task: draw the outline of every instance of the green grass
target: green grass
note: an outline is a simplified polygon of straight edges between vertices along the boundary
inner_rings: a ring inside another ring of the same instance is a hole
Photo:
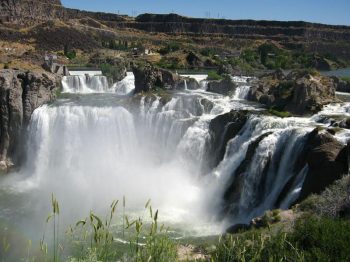
[[[350,220],[336,220],[327,218],[309,217],[305,217],[298,220],[291,232],[286,232],[280,231],[276,233],[264,230],[253,230],[243,234],[227,236],[221,239],[215,250],[212,254],[212,261],[349,261],[350,257],[350,245],[348,244],[350,240]]]

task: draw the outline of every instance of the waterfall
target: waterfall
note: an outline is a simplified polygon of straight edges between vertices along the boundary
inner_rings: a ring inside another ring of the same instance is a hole
[[[260,215],[267,209],[288,208],[298,197],[309,167],[300,165],[298,160],[304,148],[307,135],[320,120],[339,113],[350,114],[349,105],[331,105],[311,118],[279,118],[262,114],[260,108],[242,100],[249,89],[248,79],[244,78],[235,79],[240,83],[233,98],[199,90],[189,90],[185,92],[174,92],[161,96],[154,94],[130,97],[125,95],[133,90],[133,75],[129,73],[126,78],[109,89],[104,77],[89,78],[85,76],[65,77],[62,82],[65,91],[77,93],[102,92],[97,96],[78,94],[79,98],[59,99],[53,103],[34,110],[28,129],[26,163],[17,173],[1,185],[0,190],[25,195],[31,212],[36,213],[30,219],[37,221],[46,216],[50,209],[48,200],[52,192],[58,198],[66,215],[63,221],[75,221],[92,210],[102,213],[112,200],[126,197],[129,211],[135,218],[142,213],[144,204],[148,199],[152,199],[152,207],[160,210],[160,217],[166,224],[183,226],[187,224],[193,234],[217,234],[226,229],[227,225],[242,222],[247,223],[252,217]],[[246,113],[246,120],[238,134],[227,142],[222,161],[213,169],[206,168],[212,138],[210,123],[214,118],[232,110],[241,110]],[[118,95],[111,95],[110,90]]]
[[[238,135],[229,142],[224,159],[216,169],[214,173],[218,179],[218,184],[215,189],[217,194],[224,194],[223,197],[230,205],[224,207],[224,213],[230,217],[230,221],[241,222],[247,223],[252,218],[263,213],[266,210],[280,207],[285,208],[295,201],[300,191],[302,182],[305,177],[307,167],[303,167],[299,170],[295,168],[296,162],[303,148],[306,136],[312,129],[312,127],[305,127],[308,120],[304,119],[282,119],[273,117],[259,116],[252,115]],[[286,188],[288,182],[292,184],[290,188]],[[282,193],[285,189],[289,192]]]
[[[109,86],[108,82],[107,77],[103,76],[78,75],[73,75],[75,76],[64,76],[62,80],[62,82],[63,92],[70,93],[101,93],[109,91]]]
[[[112,88],[113,89],[115,90],[116,94],[121,95],[126,95],[132,93],[135,87],[134,84],[135,78],[133,73],[131,72],[127,72],[127,76],[122,80],[114,84]]]
[[[238,86],[237,87],[235,91],[234,98],[235,99],[243,99],[243,100],[247,98],[250,88],[250,86],[244,85],[240,85]]]

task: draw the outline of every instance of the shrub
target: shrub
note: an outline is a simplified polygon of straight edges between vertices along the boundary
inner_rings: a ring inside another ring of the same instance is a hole
[[[209,70],[207,79],[210,80],[221,80],[224,78],[218,74],[218,73],[214,71],[210,71]]]
[[[345,176],[345,177],[337,181],[323,192],[319,195],[312,195],[307,198],[296,207],[302,211],[309,212],[323,216],[331,217],[335,218],[340,216],[342,211],[343,211],[350,206],[349,192],[350,184],[350,176]]]
[[[65,54],[67,58],[71,60],[75,58],[76,58],[76,53],[73,49],[73,51],[69,51]]]

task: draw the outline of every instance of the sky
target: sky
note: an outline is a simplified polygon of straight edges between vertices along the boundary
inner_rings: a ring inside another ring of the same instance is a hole
[[[176,13],[187,16],[196,17],[224,18],[229,19],[250,19],[263,20],[304,21],[340,25],[350,25],[350,0],[61,0],[63,5],[67,7],[93,11],[98,11],[125,14],[135,16],[144,13]]]

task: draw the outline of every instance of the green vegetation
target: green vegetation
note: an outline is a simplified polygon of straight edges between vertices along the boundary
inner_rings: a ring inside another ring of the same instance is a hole
[[[220,80],[224,79],[224,77],[220,75],[215,71],[210,71],[209,70],[207,79],[210,80]]]
[[[120,65],[113,65],[105,63],[99,65],[101,69],[103,75],[109,78],[113,79],[113,81],[120,80],[121,75]]]
[[[277,109],[273,107],[273,108],[268,109],[268,113],[275,116],[283,118],[290,117],[293,115],[290,112],[277,110]]]
[[[106,42],[102,42],[102,46],[105,48],[108,48],[114,50],[118,50],[123,51],[128,50],[129,46],[129,45],[128,41],[123,41],[121,40],[117,41],[113,39],[110,40]]]
[[[316,214],[320,216],[325,216],[333,218],[336,218],[340,216],[343,211],[350,207],[349,191],[350,185],[350,176],[345,176],[345,177],[337,181],[323,192],[319,196],[314,194],[310,196],[301,203],[297,208],[304,212],[308,212]]]
[[[179,59],[175,57],[167,58],[163,57],[156,65],[161,68],[173,70],[178,69],[184,68],[183,67],[180,63],[180,59]]]
[[[214,261],[349,261],[350,257],[350,245],[348,245],[350,238],[350,220],[337,220],[326,218],[320,218],[312,216],[299,218],[291,232],[285,232],[280,230],[275,233],[271,230],[254,230],[241,234],[228,236],[221,239],[212,255]]]
[[[345,81],[349,83],[350,83],[350,77],[348,77],[344,76],[346,77],[341,77],[341,80]]]
[[[60,214],[58,202],[52,195],[52,212],[46,220],[47,228],[53,230],[53,236],[52,245],[48,245],[45,241],[45,232],[40,243],[41,254],[32,251],[31,240],[27,245],[28,250],[20,253],[25,255],[24,260],[29,261],[68,261],[73,262],[96,261],[135,261],[139,262],[148,261],[178,261],[178,242],[170,237],[169,232],[164,226],[158,224],[158,210],[153,211],[149,200],[145,205],[145,215],[136,219],[130,219],[125,213],[126,201],[123,197],[122,209],[118,211],[118,201],[112,201],[109,212],[104,219],[92,212],[86,218],[76,222],[74,226],[70,226],[65,235],[65,239],[59,238],[59,218]],[[216,240],[211,238],[203,239],[197,242],[199,252],[206,255],[207,259],[211,261],[326,261],[350,261],[350,220],[311,215],[305,213],[301,216],[289,227],[284,227],[279,223],[281,219],[279,210],[265,212],[262,220],[267,226],[259,229],[254,229],[233,235],[225,235]],[[12,248],[19,248],[11,246],[5,234],[0,245],[0,251],[4,259]],[[128,239],[127,244],[122,244],[115,240],[117,229],[117,225],[122,226],[123,239]],[[340,187],[342,191],[350,181],[348,177],[335,184],[331,190],[333,192]],[[117,212],[123,217],[116,217]]]
[[[180,50],[181,47],[179,43],[175,42],[169,42],[169,43],[165,45],[165,46],[160,49],[159,48],[159,52],[161,55],[165,55],[170,53],[173,52]]]

